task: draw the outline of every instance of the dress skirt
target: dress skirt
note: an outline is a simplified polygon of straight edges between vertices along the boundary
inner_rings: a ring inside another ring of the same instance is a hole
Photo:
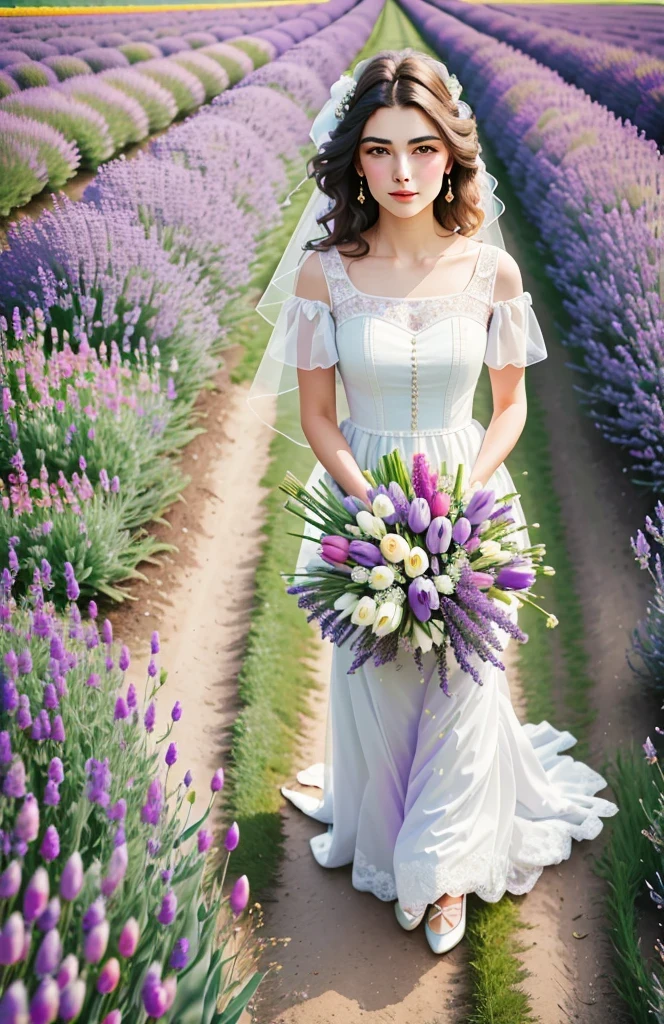
[[[606,786],[606,779],[587,765],[561,752],[576,744],[576,737],[545,722],[521,725],[515,713],[505,672],[474,657],[484,684],[480,686],[448,653],[450,697],[443,694],[435,666],[435,650],[423,655],[422,674],[411,655],[401,649],[396,660],[376,668],[371,660],[348,676],[354,651],[347,644],[333,649],[324,760],[297,773],[298,782],[322,788],[322,798],[283,787],[281,792],[296,806],[328,827],[309,841],[316,861],[328,869],[352,863],[352,886],[386,901],[399,899],[402,907],[417,916],[444,893],[454,896],[474,892],[486,902],[498,902],[506,891],[521,895],[532,888],[546,866],[570,857],[572,840],[593,839],[604,827],[601,818],[618,813],[617,804],[593,795]],[[436,471],[445,458],[449,474],[463,461],[467,485],[486,430],[476,419],[459,429],[416,434],[371,432],[345,419],[340,427],[361,468],[372,468],[381,456],[399,447],[410,469],[414,452],[425,452]],[[504,463],[487,483],[499,498],[517,489]],[[317,533],[308,526],[297,561],[298,570],[317,557]],[[308,480],[309,487],[322,479],[335,490],[336,486],[319,462]],[[526,524],[519,498],[514,498],[511,510],[517,522]],[[526,528],[515,535],[520,546],[531,545]],[[504,649],[510,636],[495,626]]]

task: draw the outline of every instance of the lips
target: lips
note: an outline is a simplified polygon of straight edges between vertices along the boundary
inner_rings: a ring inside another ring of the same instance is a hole
[[[390,195],[401,196],[408,196],[418,194],[414,192],[404,191],[397,191],[389,193]]]

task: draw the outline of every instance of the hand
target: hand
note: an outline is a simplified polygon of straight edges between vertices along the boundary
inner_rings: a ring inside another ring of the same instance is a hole
[[[474,480],[469,484],[462,497],[464,504],[468,503],[473,495],[476,491],[484,488],[484,484],[478,480]]]

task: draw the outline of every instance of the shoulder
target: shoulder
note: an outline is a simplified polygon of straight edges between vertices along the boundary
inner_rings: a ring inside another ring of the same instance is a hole
[[[302,298],[322,301],[331,306],[329,291],[323,267],[320,253],[316,251],[311,251],[305,257],[298,270],[294,294]]]
[[[510,253],[498,246],[492,246],[496,251],[496,271],[493,298],[494,302],[510,300],[523,294],[523,283],[520,268],[517,262]]]

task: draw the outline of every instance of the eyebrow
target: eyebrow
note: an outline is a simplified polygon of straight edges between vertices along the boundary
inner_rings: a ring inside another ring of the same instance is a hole
[[[425,135],[408,140],[408,145],[425,142],[430,140],[443,141],[439,136],[431,135]],[[360,144],[371,142],[382,144],[392,144],[392,140],[371,136],[367,136],[360,140]]]

